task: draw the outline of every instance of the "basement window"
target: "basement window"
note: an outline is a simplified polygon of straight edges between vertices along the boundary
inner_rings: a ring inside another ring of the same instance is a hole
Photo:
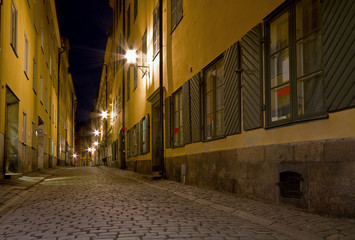
[[[301,181],[303,181],[301,174],[295,172],[287,171],[285,172],[281,172],[280,175],[280,185],[279,183],[281,197],[288,198],[294,198],[299,199],[303,197],[303,193],[301,190]]]

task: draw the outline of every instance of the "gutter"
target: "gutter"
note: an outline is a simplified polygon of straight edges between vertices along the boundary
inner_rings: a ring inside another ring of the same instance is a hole
[[[59,114],[60,116],[60,67],[61,63],[60,58],[61,60],[61,56],[65,51],[65,44],[62,48],[62,51],[58,53],[58,84],[57,105],[57,165],[59,165],[60,155],[60,125],[59,121],[60,117]]]
[[[164,124],[163,119],[164,121],[163,112],[163,28],[162,30],[163,24],[163,1],[159,0],[159,56],[159,79],[160,99],[160,127],[159,131],[160,137],[160,174],[164,177],[165,173],[164,160]]]

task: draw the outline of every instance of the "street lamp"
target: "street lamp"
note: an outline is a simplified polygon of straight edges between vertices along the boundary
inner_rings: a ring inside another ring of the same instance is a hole
[[[100,133],[99,130],[95,129],[94,131],[94,135],[97,136],[99,136]]]
[[[100,114],[103,119],[107,119],[109,114],[108,113],[107,111],[102,111],[101,114]]]
[[[138,56],[136,50],[128,49],[127,51],[126,49],[126,53],[124,57],[126,60],[127,58],[127,63],[131,64],[129,65],[134,65],[141,70],[143,74],[142,78],[143,78],[149,69],[149,66],[141,66],[137,65],[137,60]],[[145,69],[147,70],[144,70]]]

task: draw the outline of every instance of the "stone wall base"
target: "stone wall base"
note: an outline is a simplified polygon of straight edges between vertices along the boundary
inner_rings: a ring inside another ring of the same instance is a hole
[[[179,182],[183,182],[182,165],[187,165],[186,183],[234,193],[250,198],[258,199],[270,202],[289,204],[315,212],[345,216],[355,216],[355,138],[342,139],[295,143],[261,146],[189,155],[167,158],[165,167],[167,178]],[[285,197],[279,192],[283,185],[280,181],[280,173],[298,173],[301,177],[299,183],[300,197]]]

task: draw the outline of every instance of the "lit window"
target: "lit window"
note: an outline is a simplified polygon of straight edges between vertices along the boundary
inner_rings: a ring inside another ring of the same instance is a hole
[[[290,4],[286,10],[273,19],[270,19],[266,24],[268,32],[268,55],[269,73],[267,77],[269,90],[269,109],[270,107],[269,118],[270,124],[300,119],[320,114],[324,112],[323,85],[321,35],[320,26],[321,22],[319,1],[307,0]],[[293,25],[290,29],[290,21]]]
[[[153,59],[159,52],[159,40],[160,36],[159,25],[159,8],[160,10],[159,5],[159,1],[155,8],[153,14]]]
[[[182,91],[181,89],[173,95],[173,139],[174,147],[183,145],[183,104]]]
[[[222,58],[215,63],[204,71],[204,84],[205,90],[204,94],[205,118],[205,139],[211,139],[220,136],[224,135],[224,80],[224,73],[223,69],[224,63]]]

